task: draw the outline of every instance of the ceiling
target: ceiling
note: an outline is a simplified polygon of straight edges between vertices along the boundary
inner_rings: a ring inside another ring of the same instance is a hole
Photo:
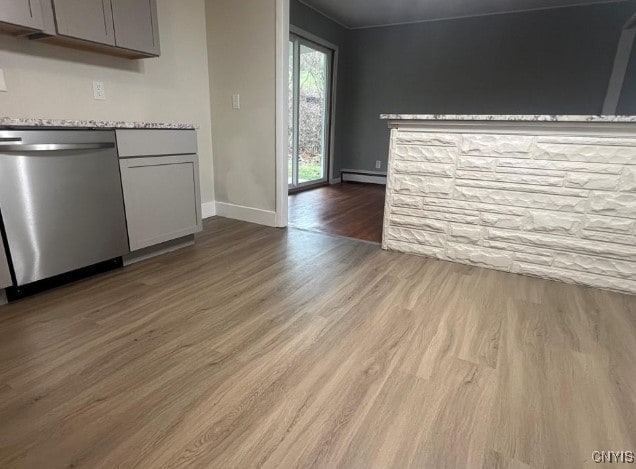
[[[361,28],[385,25],[399,24],[505,13],[513,12],[556,8],[579,5],[586,5],[602,3],[616,3],[624,0],[299,0],[304,3],[344,26],[350,28]]]

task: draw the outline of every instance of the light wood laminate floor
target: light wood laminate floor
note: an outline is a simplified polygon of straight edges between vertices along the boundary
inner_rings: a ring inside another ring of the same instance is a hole
[[[436,468],[593,468],[592,450],[636,450],[636,297],[382,251],[375,245],[299,230],[278,230],[220,218],[208,220],[196,246],[28,299],[0,310],[0,467],[49,468],[175,467],[238,468],[255,467]]]

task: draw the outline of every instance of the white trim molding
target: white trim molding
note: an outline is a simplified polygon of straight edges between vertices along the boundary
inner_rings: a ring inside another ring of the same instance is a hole
[[[275,115],[276,129],[276,209],[273,222],[270,226],[284,227],[288,225],[288,106],[289,42],[290,10],[289,0],[276,0],[276,85],[276,111]],[[220,214],[219,206],[217,202],[217,213]],[[258,219],[265,220],[267,216],[259,215],[263,217]]]
[[[216,203],[213,201],[209,202],[206,202],[202,203],[202,218],[205,219],[210,218],[216,215]]]
[[[377,184],[386,185],[387,181],[387,174],[384,172],[380,172],[364,170],[342,169],[341,172],[341,182],[356,182]]]
[[[218,216],[235,219],[252,223],[268,226],[277,226],[277,214],[276,212],[222,202],[216,202],[216,215]]]

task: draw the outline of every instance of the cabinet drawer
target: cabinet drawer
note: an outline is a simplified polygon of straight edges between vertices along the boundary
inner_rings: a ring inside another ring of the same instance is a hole
[[[120,159],[120,164],[129,239],[131,252],[196,233],[202,229],[198,161],[197,155],[178,155],[147,158]]]
[[[197,139],[195,130],[170,130],[160,129],[156,130],[136,129],[126,129],[122,130],[116,130],[118,150],[120,158],[146,156],[171,155],[188,155],[197,153]]]

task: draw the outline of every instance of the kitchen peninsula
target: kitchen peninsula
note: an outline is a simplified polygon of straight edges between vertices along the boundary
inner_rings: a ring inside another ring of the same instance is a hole
[[[403,115],[381,115],[389,124],[391,135],[383,242],[383,249],[418,254],[444,260],[636,294],[636,116]]]

